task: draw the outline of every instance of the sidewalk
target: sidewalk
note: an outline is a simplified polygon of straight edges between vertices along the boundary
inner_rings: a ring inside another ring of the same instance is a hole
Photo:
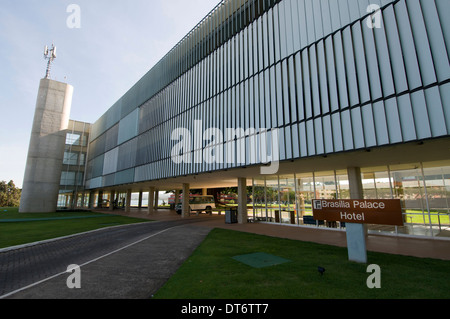
[[[286,225],[279,225],[263,223],[235,224],[225,224],[225,215],[208,215],[202,214],[198,216],[192,215],[188,219],[197,219],[200,221],[196,225],[214,228],[220,228],[263,235],[317,243],[342,247],[347,247],[346,232],[333,229],[321,229],[310,227],[302,227]],[[408,237],[370,234],[367,239],[367,250],[369,251],[410,256],[422,258],[429,258],[446,260],[450,260],[450,239],[412,238]],[[170,210],[160,210],[149,216],[146,209],[133,209],[127,214],[121,210],[114,210],[114,214],[160,221],[181,219],[181,216]]]

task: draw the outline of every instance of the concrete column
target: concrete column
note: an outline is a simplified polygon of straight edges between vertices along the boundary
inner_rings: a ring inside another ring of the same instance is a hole
[[[349,260],[360,263],[367,263],[367,250],[366,245],[367,229],[366,225],[360,224],[346,223],[347,239],[347,243]],[[361,172],[360,168],[348,168],[348,175],[350,195],[350,199],[363,199],[363,189],[361,176]]]
[[[154,209],[153,205],[154,199],[155,189],[154,187],[150,187],[148,195],[148,215],[150,215],[154,213]]]
[[[247,188],[247,182],[246,178],[238,178],[238,222],[239,224],[243,224],[247,223],[248,216],[247,207],[247,191],[246,186]]]
[[[207,195],[207,188],[203,188],[202,191],[202,195],[205,195],[203,196]]]
[[[127,193],[126,201],[125,212],[128,213],[131,211],[131,203],[132,191],[130,190],[128,190]]]
[[[89,195],[89,203],[88,208],[92,209],[93,207],[94,209],[94,202],[95,196],[95,192],[91,191]]]
[[[182,218],[188,217],[190,215],[189,208],[190,190],[190,184],[186,183],[183,185],[182,193],[183,191],[182,206]]]
[[[103,199],[103,191],[100,190],[98,195],[97,204],[97,208],[104,208],[102,207]]]
[[[69,125],[69,118],[73,93],[73,87],[67,84],[43,78],[40,82],[34,117],[29,146],[20,205],[19,212],[24,213],[43,213],[56,211],[62,170],[62,163],[64,154],[66,135],[66,131]]]
[[[139,209],[142,208],[142,204],[143,192],[141,191],[139,192],[138,207]]]
[[[110,201],[109,210],[112,211],[114,210],[115,198],[115,192],[113,189],[110,193]]]
[[[179,200],[180,190],[175,190],[175,198],[174,202],[176,206],[179,202]]]
[[[84,209],[85,207],[84,203],[85,201],[85,193],[83,190],[83,193],[81,195],[81,203],[80,208]]]
[[[159,191],[157,188],[155,191],[154,202],[155,211],[156,210],[158,210],[159,193]]]

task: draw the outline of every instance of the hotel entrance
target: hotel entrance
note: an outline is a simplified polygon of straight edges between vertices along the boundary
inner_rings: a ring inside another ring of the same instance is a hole
[[[450,161],[415,163],[361,168],[361,178],[363,189],[364,199],[401,199],[404,226],[368,225],[368,232],[372,233],[437,237],[450,237]],[[291,174],[253,178],[252,205],[249,211],[249,217],[258,222],[294,225],[304,227],[334,228],[340,230],[345,229],[345,223],[317,220],[313,219],[312,204],[313,199],[350,199],[349,183],[346,170],[329,171]]]

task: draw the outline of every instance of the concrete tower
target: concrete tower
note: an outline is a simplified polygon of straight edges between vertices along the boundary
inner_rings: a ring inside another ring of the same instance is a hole
[[[20,206],[19,212],[24,213],[55,212],[57,207],[57,201],[60,184],[62,165],[64,154],[66,132],[64,131],[68,128],[73,92],[73,87],[67,84],[44,78],[40,82],[27,160]]]

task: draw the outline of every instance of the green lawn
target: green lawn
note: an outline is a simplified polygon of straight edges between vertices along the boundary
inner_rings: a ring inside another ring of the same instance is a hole
[[[331,299],[408,299],[447,298],[450,290],[450,261],[443,261],[368,252],[369,263],[381,266],[381,289],[369,289],[366,284],[368,276],[367,265],[348,262],[347,249],[329,246],[219,229],[214,229],[207,238],[169,281],[154,297],[161,299],[305,299],[313,298],[318,299],[326,298]],[[288,263],[264,268],[253,268],[234,259],[232,257],[256,252],[263,252],[290,260]],[[327,269],[322,277],[318,271],[318,265]]]
[[[0,208],[0,248],[4,248],[12,246],[25,244],[50,239],[74,234],[107,227],[128,224],[143,222],[149,222],[147,220],[121,216],[88,212],[68,212],[33,214],[18,214],[18,208]],[[16,220],[18,221],[7,222],[5,221]]]

